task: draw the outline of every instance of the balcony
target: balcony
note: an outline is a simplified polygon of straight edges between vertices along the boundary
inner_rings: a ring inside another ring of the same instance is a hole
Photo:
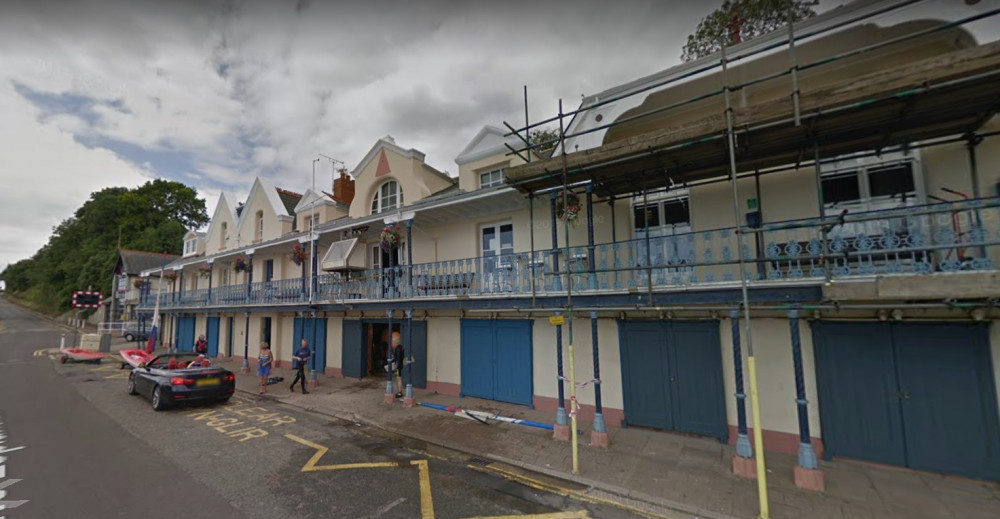
[[[741,268],[738,229],[728,228],[668,236],[652,236],[590,247],[586,245],[494,256],[449,260],[347,274],[325,274],[317,277],[312,300],[320,304],[350,304],[395,300],[552,296],[680,290],[739,286]],[[743,274],[751,287],[796,284],[819,284],[832,280],[862,279],[890,275],[927,275],[946,272],[994,270],[1000,255],[1000,197],[951,202],[766,224],[759,229],[743,229]],[[161,297],[161,306],[171,307],[300,305],[309,300],[309,279],[297,278],[259,282],[197,290]],[[152,307],[152,295],[143,304]]]

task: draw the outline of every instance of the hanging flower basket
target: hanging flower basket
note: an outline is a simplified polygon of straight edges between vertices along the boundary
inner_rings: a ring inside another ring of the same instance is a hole
[[[163,277],[171,281],[175,281],[178,277],[178,276],[177,272],[173,271],[168,271],[166,272],[165,272]]]
[[[561,220],[574,225],[577,220],[581,209],[580,200],[577,194],[571,190],[567,190],[556,196],[556,216]]]
[[[398,225],[386,225],[383,229],[380,235],[380,245],[381,249],[388,252],[399,247],[401,241],[400,228]]]
[[[133,280],[133,284],[135,288],[140,289],[148,285],[149,283],[148,281],[142,278],[136,278]]]
[[[249,272],[250,268],[249,264],[248,264],[243,256],[237,256],[234,261],[233,269],[237,272]]]
[[[308,254],[301,244],[297,243],[292,246],[291,252],[289,255],[290,259],[298,266],[302,265],[302,264],[306,259]]]
[[[206,278],[211,276],[212,270],[212,266],[206,262],[198,266],[197,270],[200,276]]]

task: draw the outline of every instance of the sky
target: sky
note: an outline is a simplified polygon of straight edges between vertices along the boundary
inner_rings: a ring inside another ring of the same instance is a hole
[[[313,159],[325,154],[353,169],[379,138],[390,134],[399,146],[424,151],[427,164],[456,176],[455,157],[484,125],[524,124],[523,88],[527,85],[532,121],[555,114],[559,98],[568,109],[577,107],[581,97],[677,65],[685,37],[722,1],[666,0],[575,0],[571,2],[381,1],[364,2],[201,0],[156,1],[132,0],[5,2],[0,11],[0,268],[33,255],[49,238],[54,227],[69,217],[95,192],[111,186],[135,187],[158,177],[195,187],[211,215],[221,192],[243,201],[257,175],[270,180],[278,187],[302,193],[311,187]],[[316,187],[331,190],[334,163],[324,159],[316,165]]]

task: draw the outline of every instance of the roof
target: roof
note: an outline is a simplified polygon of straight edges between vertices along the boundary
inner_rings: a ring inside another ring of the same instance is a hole
[[[295,208],[304,195],[279,188],[275,188],[282,203],[289,215],[295,215]]]
[[[158,268],[168,264],[181,257],[176,255],[153,252],[139,251],[127,249],[119,249],[119,256],[122,267],[122,273],[129,275],[138,275],[143,271]]]
[[[1000,41],[911,62],[802,93],[800,101],[802,125],[793,124],[791,104],[784,99],[731,109],[738,151],[735,160],[741,172],[793,164],[812,157],[818,140],[820,158],[908,143],[914,141],[974,132],[1000,109],[995,87],[1000,77]],[[613,141],[598,147],[513,167],[506,171],[507,180],[523,192],[535,192],[561,185],[564,164],[568,183],[595,181],[595,192],[604,195],[628,193],[665,184],[668,180],[687,182],[725,175],[729,168],[725,114],[718,113],[693,122],[670,125],[626,139]]]
[[[405,158],[417,160],[427,171],[440,177],[450,182],[456,182],[456,179],[424,162],[425,158],[424,153],[412,148],[408,150],[397,145],[392,137],[388,135],[377,141],[365,156],[359,163],[350,173],[352,178],[357,179],[360,173],[364,171],[368,164],[380,156],[379,152],[383,149],[387,149]]]

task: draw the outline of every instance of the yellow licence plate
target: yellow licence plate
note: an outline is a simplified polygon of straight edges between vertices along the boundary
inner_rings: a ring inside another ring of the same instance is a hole
[[[218,385],[220,381],[219,378],[205,378],[196,380],[196,386],[207,386]]]

